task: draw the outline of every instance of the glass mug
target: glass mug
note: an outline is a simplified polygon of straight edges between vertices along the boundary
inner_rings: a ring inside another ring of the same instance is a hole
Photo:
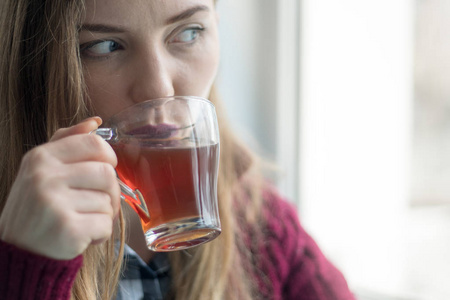
[[[140,218],[147,245],[153,251],[170,251],[186,249],[212,240],[220,234],[221,230],[217,199],[217,184],[219,153],[219,134],[214,105],[208,100],[199,97],[187,96],[175,96],[144,101],[128,108],[113,116],[94,132],[99,135],[111,145],[117,155],[118,163],[116,170],[121,190],[121,198],[133,208]]]

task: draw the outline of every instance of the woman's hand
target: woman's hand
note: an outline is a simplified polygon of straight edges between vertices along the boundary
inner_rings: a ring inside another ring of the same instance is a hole
[[[102,120],[98,118],[91,118],[71,127],[58,130],[49,142],[33,149],[24,156],[16,179],[13,185],[5,207],[0,217],[0,239],[34,253],[56,259],[71,259],[82,253],[89,245],[104,242],[112,235],[113,221],[119,210],[120,190],[114,169],[117,164],[117,158],[111,147],[98,136],[89,132],[97,128]]]

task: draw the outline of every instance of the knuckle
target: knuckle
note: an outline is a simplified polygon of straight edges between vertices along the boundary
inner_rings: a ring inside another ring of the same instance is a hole
[[[114,209],[117,209],[118,206],[120,201],[121,189],[118,181],[116,176],[114,176],[114,179],[110,181],[111,186],[110,188],[111,202],[114,207]]]
[[[113,215],[113,209],[111,203],[111,197],[110,195],[106,193],[102,193],[102,196],[104,205],[102,210],[105,214],[109,215]]]
[[[39,164],[43,162],[47,159],[48,156],[47,151],[44,146],[39,146],[27,152],[24,156],[22,160],[22,163],[28,165],[34,165]]]
[[[66,135],[67,129],[65,128],[60,128],[56,130],[52,135],[50,139],[50,142],[52,142],[60,139]]]
[[[80,227],[77,222],[72,219],[69,215],[65,214],[61,214],[59,220],[59,224],[60,228],[63,228],[64,235],[66,236],[68,240],[71,240],[75,242],[80,240],[81,238],[82,240],[82,234],[80,231]]]
[[[114,211],[111,200],[111,196],[107,195],[106,194],[105,200],[105,204],[106,202],[103,212],[107,217],[112,218],[114,217]]]
[[[25,179],[24,183],[25,183],[28,189],[33,189],[36,197],[41,200],[45,200],[49,198],[50,194],[50,189],[54,188],[54,181],[50,178],[52,175],[46,168],[42,167],[34,167],[26,172]]]
[[[115,170],[112,165],[111,165],[107,163],[102,163],[100,166],[100,172],[104,179],[110,182],[114,180],[115,180],[116,176]]]
[[[108,202],[113,204],[113,205],[118,201],[120,193],[120,187],[117,180],[117,176],[114,167],[107,163],[102,163],[100,166],[100,175],[102,179],[103,177],[104,183],[104,192],[106,193],[103,193],[104,197],[107,197]]]
[[[94,151],[96,153],[99,160],[106,162],[110,164],[114,167],[117,165],[117,158],[114,152],[114,151],[108,143],[104,141],[101,137],[95,134],[91,134],[86,136],[87,140],[88,140],[87,145],[89,147],[90,151]]]
[[[52,138],[56,138],[60,136],[64,135],[64,134],[67,130],[67,128],[60,128],[56,130],[52,136]]]
[[[113,222],[111,217],[110,216],[102,215],[104,216],[100,216],[94,221],[92,221],[96,224],[95,229],[96,230],[91,232],[91,238],[92,240],[97,242],[97,243],[106,241],[110,238],[113,232]]]
[[[104,218],[103,222],[102,222],[104,226],[104,236],[107,237],[111,236],[113,229],[113,219],[111,217],[107,217],[105,218]]]
[[[116,203],[119,203],[120,200],[121,190],[120,186],[117,180],[114,180],[113,185],[114,183],[114,186],[112,190],[114,193],[114,195],[115,199],[114,199]]]
[[[103,152],[105,148],[105,143],[102,138],[95,134],[87,134],[85,137],[87,146],[88,146],[91,150],[99,152]]]
[[[24,166],[24,171],[21,175],[26,181],[29,185],[29,187],[34,187],[39,192],[46,194],[48,194],[48,189],[55,188],[59,180],[57,180],[59,172],[58,168],[52,167],[45,156],[47,156],[42,149],[42,151],[37,151],[30,154],[31,157],[27,159],[26,166]]]
[[[113,167],[117,167],[118,162],[116,154],[113,149],[110,145],[108,145],[108,149],[110,160],[109,158],[109,162]]]

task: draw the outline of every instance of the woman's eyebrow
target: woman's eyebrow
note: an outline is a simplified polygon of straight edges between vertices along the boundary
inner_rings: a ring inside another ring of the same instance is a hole
[[[127,31],[123,28],[122,27],[103,24],[84,24],[80,26],[79,31],[86,31],[102,33],[122,33]],[[188,9],[184,11],[177,15],[170,18],[165,22],[168,24],[172,24],[188,18],[201,11],[210,11],[209,7],[204,5],[199,5]]]
[[[121,27],[108,25],[104,24],[82,24],[79,31],[86,31],[102,33],[122,33],[127,31],[125,29]]]
[[[172,24],[188,18],[200,11],[208,11],[210,10],[208,6],[203,5],[199,5],[188,9],[173,17],[169,18],[166,22],[168,24]]]

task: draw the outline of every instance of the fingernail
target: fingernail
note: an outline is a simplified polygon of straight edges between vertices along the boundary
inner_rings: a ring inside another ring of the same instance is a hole
[[[99,127],[102,123],[102,119],[98,116],[92,116],[94,117],[90,117],[85,120],[86,121],[92,120],[96,121],[96,122]]]

